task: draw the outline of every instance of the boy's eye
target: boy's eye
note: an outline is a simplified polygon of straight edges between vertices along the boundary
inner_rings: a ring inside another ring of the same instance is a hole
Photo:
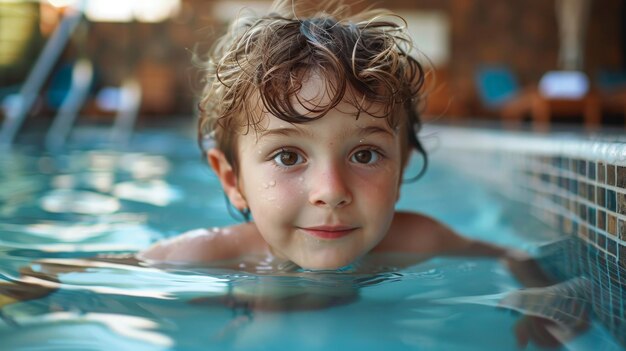
[[[297,164],[302,163],[303,159],[302,156],[295,152],[289,151],[282,151],[280,152],[274,156],[273,160],[279,165],[284,166],[293,166]]]
[[[359,163],[362,164],[368,164],[373,163],[379,160],[380,156],[375,150],[359,150],[352,155],[351,160],[353,162]]]

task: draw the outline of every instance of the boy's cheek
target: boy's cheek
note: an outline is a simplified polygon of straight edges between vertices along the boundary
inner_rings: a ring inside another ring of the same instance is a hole
[[[280,209],[286,213],[296,208],[301,203],[304,201],[305,191],[304,184],[296,181],[292,179],[288,180],[284,180],[278,179],[267,190],[271,195],[269,196],[276,198],[280,205]]]
[[[374,175],[370,174],[364,174],[360,175],[355,183],[355,189],[358,189],[366,194],[370,196],[390,196],[395,199],[395,195],[399,190],[399,186],[401,183],[400,174],[395,168],[387,167],[382,171],[378,172]]]
[[[299,182],[292,180],[287,180],[281,177],[264,175],[263,173],[260,174],[249,182],[247,187],[248,199],[251,205],[263,211],[288,210],[291,203],[304,193],[304,189]]]
[[[375,183],[370,183],[366,189],[368,190],[363,193],[368,197],[367,203],[376,204],[379,210],[391,210],[395,208],[395,205],[399,197],[399,188],[396,182],[383,180]]]

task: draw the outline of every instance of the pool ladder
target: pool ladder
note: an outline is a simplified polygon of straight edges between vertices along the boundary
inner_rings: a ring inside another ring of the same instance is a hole
[[[50,75],[63,50],[83,17],[84,0],[77,4],[73,11],[66,11],[64,17],[48,41],[17,95],[13,96],[9,101],[0,132],[0,149],[11,149],[16,136],[33,106],[45,82]],[[92,64],[87,58],[80,58],[73,66],[70,88],[54,118],[45,138],[45,146],[51,151],[57,151],[63,148],[68,138],[77,116],[86,100],[94,77],[94,69]],[[141,89],[139,84],[135,79],[129,78],[124,81],[119,89],[119,97],[114,122],[109,135],[109,140],[113,146],[124,146],[129,142],[139,109],[141,100]]]

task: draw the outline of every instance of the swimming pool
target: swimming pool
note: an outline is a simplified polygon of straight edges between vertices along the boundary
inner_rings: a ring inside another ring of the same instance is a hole
[[[293,267],[272,267],[260,261],[230,262],[202,267],[147,267],[130,264],[119,256],[147,247],[152,241],[195,228],[226,225],[236,222],[228,212],[217,180],[199,157],[194,140],[185,133],[160,130],[139,132],[129,148],[122,150],[92,145],[100,130],[86,131],[68,152],[51,156],[31,147],[19,147],[0,158],[0,282],[13,284],[26,301],[0,297],[0,345],[2,349],[70,349],[189,350],[322,350],[333,349],[388,350],[505,350],[518,348],[514,328],[525,320],[522,309],[533,315],[556,319],[576,316],[562,297],[576,290],[580,281],[564,277],[564,284],[547,292],[524,289],[500,262],[489,259],[445,257],[430,259],[409,268],[377,267],[378,273],[361,274],[358,265],[335,272],[302,272]],[[446,163],[445,148],[434,148],[431,167],[423,179],[404,185],[398,208],[423,212],[438,218],[465,235],[536,253],[538,249],[567,242],[562,234],[532,219],[526,207],[507,199]],[[590,327],[566,343],[565,349],[622,350],[617,337],[592,315]],[[118,258],[89,260],[99,254],[115,254]],[[548,263],[559,264],[557,255],[552,255]],[[573,298],[578,305],[588,303],[584,298]],[[558,297],[546,305],[546,296]],[[527,349],[541,349],[532,343]],[[415,164],[407,172],[416,172]]]

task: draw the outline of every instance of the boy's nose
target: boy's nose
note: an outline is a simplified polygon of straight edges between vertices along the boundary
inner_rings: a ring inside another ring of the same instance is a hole
[[[350,191],[346,180],[340,169],[329,167],[311,178],[311,189],[309,193],[309,199],[310,203],[316,206],[335,208],[339,208],[347,205],[352,202],[352,195]]]

